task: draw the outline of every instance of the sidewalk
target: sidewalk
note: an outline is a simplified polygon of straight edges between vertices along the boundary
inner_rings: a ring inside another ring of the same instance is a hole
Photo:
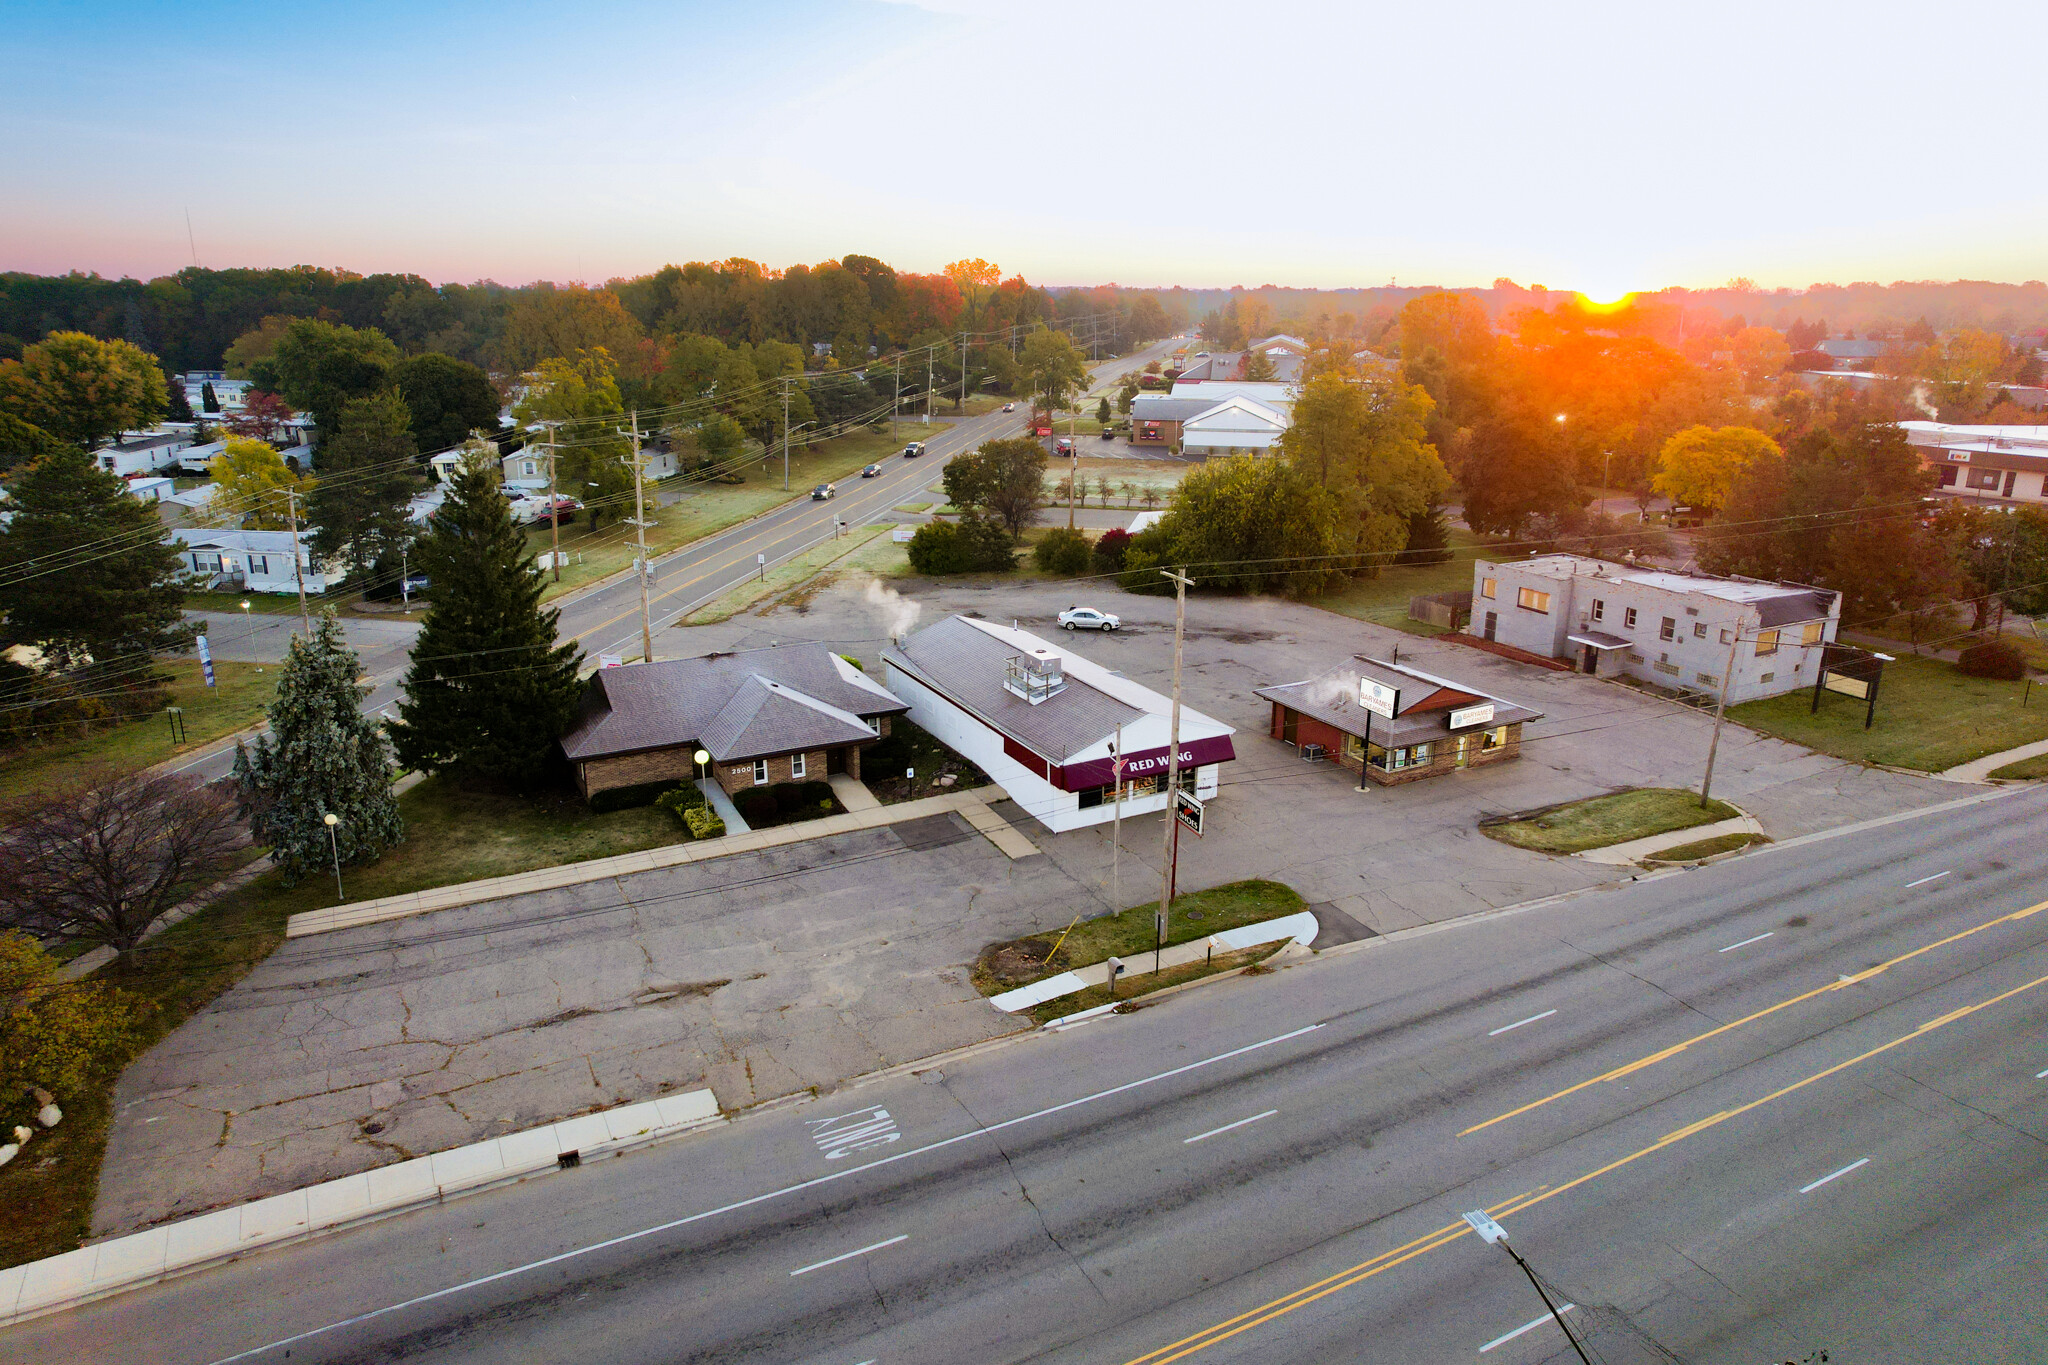
[[[731,799],[716,782],[709,779],[701,778],[696,780],[696,785],[713,809],[725,823],[728,836],[751,832],[752,827],[746,822]]]
[[[1615,866],[1626,866],[1660,851],[1724,835],[1740,833],[1763,834],[1762,825],[1752,817],[1744,815],[1704,825],[1695,826],[1595,849],[1585,850],[1572,856],[1588,861]]]
[[[595,881],[718,858],[957,812],[1011,858],[1029,855],[1015,851],[1020,842],[1032,854],[1038,850],[986,807],[989,801],[1006,799],[1000,788],[990,787],[946,794],[903,803],[702,841],[684,841],[673,845],[302,913],[289,919],[285,937],[294,938]]]
[[[1940,780],[1968,783],[1985,783],[1993,771],[2018,761],[2048,753],[2048,741],[2038,741],[1983,757],[1931,775]]]
[[[1125,968],[1119,979],[1130,979],[1204,960],[1217,951],[1228,953],[1284,939],[1311,944],[1320,930],[1313,911],[1304,911],[1162,948],[1157,954],[1147,951],[1122,960]],[[1017,1012],[1054,999],[1107,983],[1109,976],[1108,960],[1069,971],[990,998],[991,1006],[1005,1012]]]

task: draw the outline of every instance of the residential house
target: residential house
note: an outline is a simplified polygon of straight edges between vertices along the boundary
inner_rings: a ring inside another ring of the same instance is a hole
[[[1171,738],[1171,699],[1030,633],[957,614],[899,641],[882,655],[889,690],[908,701],[910,719],[980,767],[1027,813],[1051,830],[1060,831],[1165,809]],[[1221,763],[1233,760],[1232,727],[1183,705],[1180,714],[1180,783],[1200,800],[1216,796]]]
[[[338,561],[316,561],[306,542],[307,528],[302,528],[297,540],[297,569],[294,565],[294,536],[291,532],[179,527],[171,530],[167,538],[176,545],[190,572],[201,577],[203,588],[216,591],[285,594],[297,594],[302,583],[306,594],[325,593],[329,582],[338,582],[346,572]]]
[[[1939,494],[1982,501],[2002,506],[2038,506],[2048,503],[2048,426],[2014,425],[1953,425],[1930,421],[1907,421],[1898,424],[1922,459],[1923,465],[1936,471]]]
[[[249,379],[230,379],[224,371],[208,371],[190,371],[175,377],[174,382],[182,388],[191,411],[198,416],[238,413],[244,408],[248,392],[255,386]],[[210,384],[218,407],[209,410],[205,403],[206,389]]]
[[[1838,370],[1861,371],[1870,369],[1870,363],[1884,354],[1889,344],[1883,341],[1867,339],[1827,338],[1819,342],[1815,349],[1829,356]]]
[[[1549,554],[1518,561],[1475,561],[1472,622],[1482,637],[1540,656],[1570,660],[1581,673],[1625,674],[1667,688],[1719,692],[1725,683],[1729,703],[1777,695],[1813,683],[1824,644],[1835,640],[1841,604],[1839,593],[1798,584],[1653,570],[1571,554]]]
[[[1270,737],[1297,748],[1306,757],[1328,759],[1380,786],[1395,785],[1518,758],[1523,724],[1541,718],[1541,713],[1464,683],[1417,669],[1358,656],[1305,681],[1256,689],[1254,693],[1272,703]],[[1376,714],[1369,702],[1393,715]]]
[[[600,669],[591,677],[581,717],[560,742],[584,798],[605,790],[696,778],[695,754],[700,749],[709,754],[709,775],[728,793],[785,782],[823,780],[832,772],[860,778],[861,751],[888,735],[891,718],[911,708],[822,644],[797,644]]]
[[[182,463],[193,446],[192,428],[187,424],[176,424],[133,433],[124,433],[93,451],[93,460],[104,470],[125,478],[136,475],[153,474],[170,466]]]

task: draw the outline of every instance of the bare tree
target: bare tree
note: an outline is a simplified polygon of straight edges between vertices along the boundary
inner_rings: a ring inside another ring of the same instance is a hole
[[[245,839],[232,795],[178,775],[161,773],[110,774],[102,769],[12,805],[0,819],[0,927],[18,928],[40,938],[108,947],[127,957],[158,918],[232,869]]]

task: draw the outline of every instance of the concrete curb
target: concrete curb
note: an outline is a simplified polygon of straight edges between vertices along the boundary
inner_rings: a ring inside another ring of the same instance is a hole
[[[616,1155],[723,1121],[711,1090],[698,1090],[622,1106],[380,1168],[99,1242],[56,1256],[0,1271],[0,1326],[11,1325],[218,1264],[255,1250],[291,1243],[575,1165],[586,1158]]]
[[[990,787],[949,793],[871,810],[845,813],[802,823],[740,833],[703,841],[686,841],[662,847],[349,904],[292,915],[286,924],[286,938],[295,938],[596,881],[794,844],[957,811],[973,822],[972,811],[985,810],[987,801],[1004,798],[1000,788]],[[1022,856],[997,843],[1011,857]]]

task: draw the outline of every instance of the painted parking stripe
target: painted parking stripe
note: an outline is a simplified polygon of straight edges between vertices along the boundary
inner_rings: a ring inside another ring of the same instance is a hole
[[[1520,1327],[1501,1336],[1479,1348],[1480,1353],[1486,1353],[1538,1327],[1556,1321],[1551,1314],[1545,1314]],[[1575,1310],[1576,1304],[1567,1303],[1560,1306],[1557,1310],[1558,1315]]]
[[[1271,1109],[1260,1113],[1182,1140],[1185,1146],[1259,1121],[1277,1114],[1277,1109]]]
[[[900,1234],[895,1237],[794,1270],[790,1272],[791,1277],[795,1277],[848,1260],[906,1241],[908,1234]]]
[[[1559,1010],[1553,1009],[1539,1014],[1490,1031],[1489,1037],[1498,1035],[1557,1014]]]
[[[1724,953],[1738,949],[1774,936],[1774,931],[1769,931],[1716,950],[1720,953]]]
[[[1944,871],[1906,884],[1906,889],[1911,889],[1946,877],[1951,875],[1951,871]]]
[[[1869,1164],[1871,1158],[1865,1157],[1801,1188],[1799,1192],[1803,1194],[1811,1192],[1840,1177],[1858,1169],[1863,1166]]]

